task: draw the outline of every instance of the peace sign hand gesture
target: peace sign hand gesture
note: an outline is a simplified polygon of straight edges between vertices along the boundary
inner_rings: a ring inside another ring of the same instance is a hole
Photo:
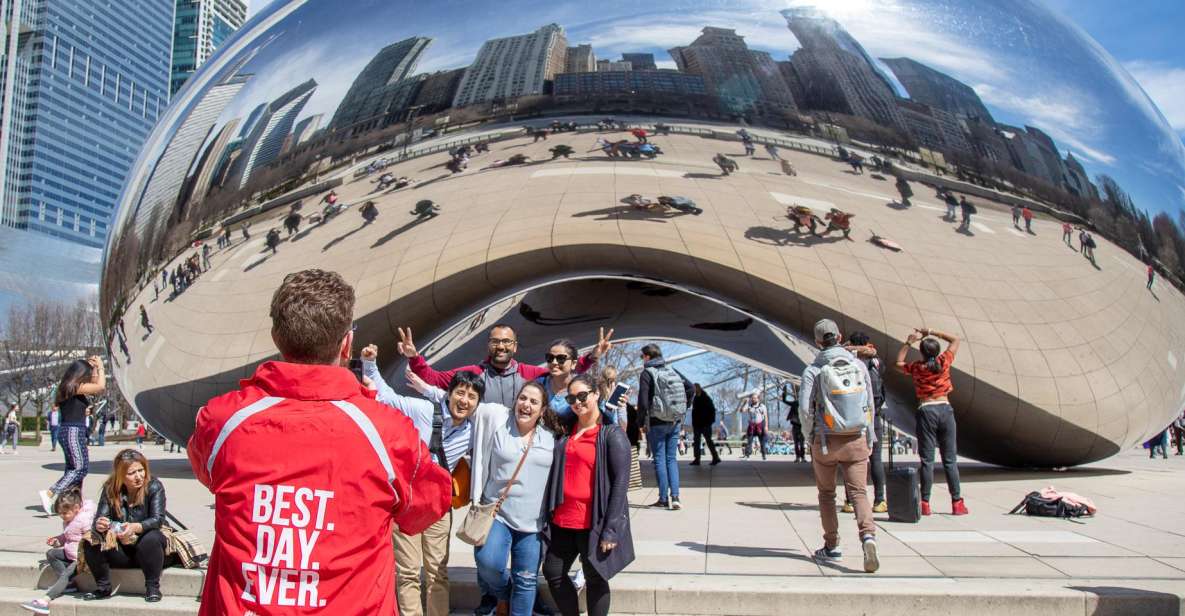
[[[398,328],[398,333],[400,340],[397,344],[397,349],[400,354],[409,359],[415,358],[418,354],[413,338],[412,330],[409,326],[408,328]]]
[[[615,330],[611,328],[607,334],[602,326],[599,330],[599,337],[598,342],[592,353],[593,359],[598,359],[611,349],[613,344],[611,339]]]

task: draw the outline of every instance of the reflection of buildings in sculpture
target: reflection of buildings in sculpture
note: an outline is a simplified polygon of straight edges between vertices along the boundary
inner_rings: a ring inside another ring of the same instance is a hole
[[[567,47],[564,70],[561,72],[568,73],[592,72],[597,70],[597,61],[592,46],[587,44],[582,44],[575,46]]]
[[[52,236],[97,249],[104,245],[121,190],[134,159],[168,102],[168,76],[172,41],[174,0],[146,0],[135,3],[58,2],[3,2],[3,69],[0,74],[0,224]],[[110,41],[135,41],[136,53],[114,53]]]
[[[169,95],[175,94],[192,74],[201,67],[220,45],[245,23],[247,13],[246,0],[177,0],[174,21],[175,26],[172,53],[172,71]]]
[[[268,164],[279,155],[284,140],[291,131],[297,116],[311,97],[317,86],[317,81],[310,79],[272,101],[259,116],[254,128],[244,141],[235,168],[231,173],[230,180],[236,181],[238,189],[244,187],[255,170]]]
[[[330,129],[336,131],[346,129],[357,132],[356,126],[363,124],[373,125],[387,114],[396,98],[401,96],[406,97],[408,84],[401,83],[413,73],[422,55],[433,39],[423,37],[410,37],[387,46],[380,50],[362,70],[354,80],[338,107],[330,123]]]
[[[291,141],[293,146],[298,145],[307,141],[319,130],[323,115],[319,113],[305,118],[296,124],[294,128]]]
[[[633,64],[627,61],[611,61],[606,59],[602,59],[596,61],[596,71],[601,72],[607,72],[611,71],[616,72],[633,70]]]
[[[451,105],[466,69],[460,68],[451,70],[439,71],[426,76],[420,86],[412,105],[420,108],[419,114],[424,115],[448,109]]]
[[[622,61],[629,62],[632,66],[633,70],[657,70],[654,54],[650,53],[622,53]]]
[[[204,199],[215,178],[217,170],[225,166],[233,137],[240,123],[240,118],[234,118],[227,122],[219,131],[214,139],[202,154],[197,165],[197,171],[191,178],[182,197],[185,201],[185,208],[190,209],[197,203]]]
[[[797,112],[797,106],[790,90],[776,64],[767,52],[750,50],[742,37],[732,29],[705,27],[700,35],[690,45],[669,49],[680,71],[702,76],[709,92],[718,99],[721,106],[732,113],[745,115],[752,114],[781,118],[788,112]]]
[[[881,61],[890,68],[909,94],[910,99],[964,118],[979,118],[990,124],[994,122],[990,113],[980,98],[970,86],[946,74],[933,69],[910,58],[882,58]]]
[[[904,131],[906,127],[895,102],[897,97],[887,77],[878,71],[871,57],[858,42],[834,20],[811,8],[799,8],[782,10],[790,29],[802,47],[791,56],[791,63],[807,99],[799,102],[810,108],[863,117],[882,125]]]
[[[1099,195],[1097,187],[1091,182],[1084,168],[1078,160],[1074,157],[1072,153],[1068,152],[1064,162],[1065,175],[1063,184],[1071,193],[1080,197],[1097,199]]]
[[[928,149],[963,156],[972,156],[973,152],[958,118],[952,114],[932,106],[906,99],[897,99],[898,108],[909,132],[919,145]]]
[[[713,106],[702,76],[683,73],[671,70],[566,73],[555,76],[554,95],[558,102],[573,102],[628,98],[631,102],[640,103],[649,100],[667,106],[674,104],[691,105],[696,112],[710,111]]]
[[[1063,163],[1051,138],[1040,130],[1032,127],[1021,128],[1000,124],[998,126],[1007,145],[1012,165],[1019,170],[1060,188],[1063,184]]]
[[[151,218],[146,214],[151,210],[158,210],[166,214],[166,218],[172,222],[183,220],[186,212],[185,201],[181,199],[181,207],[174,208],[186,177],[192,166],[200,148],[206,141],[218,118],[226,107],[252,77],[232,73],[228,78],[211,87],[204,93],[176,131],[154,167],[137,204],[136,223],[138,232],[142,233]]]
[[[241,124],[240,131],[237,137],[239,139],[244,139],[253,132],[258,122],[267,108],[268,103],[264,102],[255,107],[246,117]]]
[[[453,106],[460,107],[477,103],[528,96],[539,96],[547,93],[548,83],[558,73],[562,72],[565,66],[567,43],[563,27],[553,23],[544,26],[532,33],[488,40],[484,42],[474,61],[467,69],[460,82]]]

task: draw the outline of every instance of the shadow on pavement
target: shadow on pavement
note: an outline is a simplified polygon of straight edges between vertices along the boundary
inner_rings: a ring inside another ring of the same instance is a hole
[[[818,511],[818,504],[806,504],[782,502],[739,501],[738,505],[751,508],[776,511]]]
[[[149,463],[151,474],[157,477],[168,479],[193,479],[194,475],[187,459],[169,459],[153,460],[149,456]],[[125,447],[106,447],[96,451],[92,447],[88,478],[92,481],[102,482],[106,476],[110,474],[112,467],[112,459],[99,459],[99,454],[104,458],[112,458]],[[65,463],[42,464],[43,469],[59,472],[65,471]],[[32,509],[40,510],[39,506]]]
[[[806,246],[813,246],[845,240],[842,235],[836,236],[815,236],[808,233],[802,234],[789,230],[778,229],[766,226],[755,226],[746,230],[745,235],[746,239],[771,246],[787,246],[791,245]]]
[[[399,235],[431,219],[431,217],[420,217],[409,222],[393,230],[387,234],[381,237],[372,244],[370,248],[376,248],[381,246],[390,241]]]

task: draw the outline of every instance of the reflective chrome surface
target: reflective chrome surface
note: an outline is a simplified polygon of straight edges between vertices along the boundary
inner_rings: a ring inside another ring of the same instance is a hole
[[[1161,277],[1147,290],[1136,222],[1114,223],[1092,182],[1106,173],[1150,216],[1176,220],[1184,206],[1185,155],[1179,142],[1139,87],[1074,26],[1031,2],[910,1],[652,3],[639,15],[636,3],[531,2],[437,5],[310,0],[274,4],[251,21],[179,94],[137,161],[104,262],[101,305],[107,320],[145,305],[156,331],[129,327],[126,356],[114,339],[115,373],[139,412],[171,439],[187,439],[197,408],[275,355],[266,305],[285,273],[314,266],[339,271],[357,288],[358,339],[383,344],[387,369],[394,369],[394,329],[413,326],[433,362],[449,365],[478,359],[468,337],[501,316],[520,325],[521,357],[533,362],[549,339],[566,335],[585,345],[601,324],[625,336],[672,338],[726,351],[784,373],[800,372],[811,324],[823,315],[838,319],[844,331],[867,330],[889,361],[911,327],[936,327],[965,337],[954,375],[962,453],[1006,465],[1069,465],[1101,459],[1162,429],[1185,402],[1185,296]],[[853,212],[851,241],[795,231],[787,206]],[[154,281],[202,253],[194,241],[210,245],[210,264],[183,292],[154,291]],[[969,197],[980,210],[964,233],[945,220],[936,185]],[[1079,223],[1084,215],[1097,228],[1094,264],[1061,241],[1061,219]],[[597,140],[635,140],[620,124],[597,126],[605,118],[647,130],[660,155],[608,152]],[[897,147],[894,172],[910,181],[912,205],[902,206],[891,174],[870,169],[877,145]],[[632,194],[689,198],[697,209],[632,207]],[[1015,202],[1038,210],[1032,234],[1013,228],[1008,209]],[[448,166],[452,149],[488,143],[463,169]],[[911,384],[898,375],[888,381],[896,400],[913,401]],[[866,158],[863,171],[836,160],[839,145]],[[725,177],[712,159],[721,152],[741,163],[738,171]],[[736,134],[743,127],[755,139],[757,154],[747,158]],[[325,218],[322,200],[332,189],[345,207]],[[1173,251],[1147,233],[1146,248],[1165,261]],[[287,233],[282,224],[299,201],[300,229]],[[762,148],[768,143],[793,166],[794,176]],[[874,233],[905,248],[897,253],[869,240]],[[233,243],[225,248],[215,238],[228,225]],[[909,402],[894,411],[908,430]],[[385,173],[412,183],[378,184]],[[272,228],[280,238],[274,251],[265,242]]]

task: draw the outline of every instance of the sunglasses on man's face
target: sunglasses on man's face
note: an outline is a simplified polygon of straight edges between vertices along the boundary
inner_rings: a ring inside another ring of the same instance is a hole
[[[565,354],[555,354],[547,353],[545,357],[546,362],[550,363],[553,362],[561,364],[565,363],[571,359],[569,355]]]
[[[592,392],[591,390],[587,390],[574,394],[569,394],[565,396],[565,399],[569,405],[573,405],[578,401],[582,403],[586,402],[589,396]]]

